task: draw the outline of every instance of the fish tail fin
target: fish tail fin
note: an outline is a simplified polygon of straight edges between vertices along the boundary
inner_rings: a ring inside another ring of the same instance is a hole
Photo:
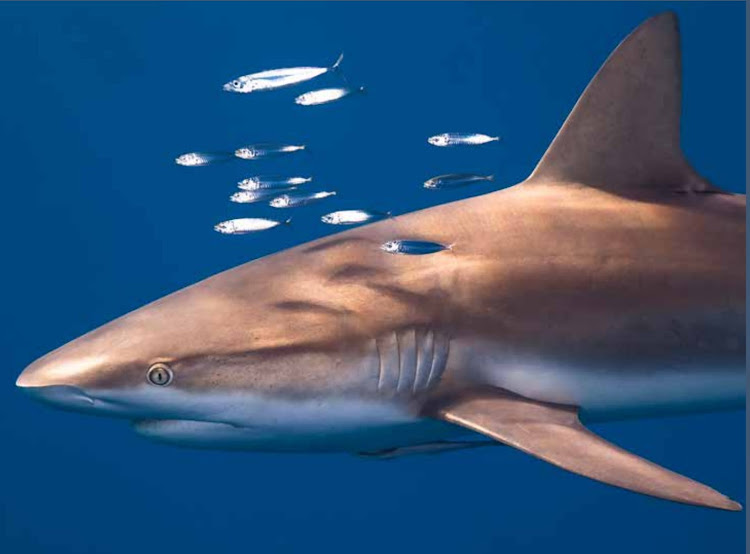
[[[343,51],[339,56],[335,62],[330,68],[331,71],[338,71],[342,62],[344,58],[344,56]]]
[[[446,248],[450,251],[452,252],[454,247],[456,244],[456,242],[455,242],[448,244]]]
[[[491,174],[486,177],[487,182],[488,181],[493,182],[495,181],[495,175],[493,174]]]
[[[288,218],[282,222],[285,225],[290,225],[292,221],[292,217],[290,217]]]
[[[491,141],[495,141],[498,142],[502,139],[501,138],[500,136],[493,136],[495,137],[490,137]]]

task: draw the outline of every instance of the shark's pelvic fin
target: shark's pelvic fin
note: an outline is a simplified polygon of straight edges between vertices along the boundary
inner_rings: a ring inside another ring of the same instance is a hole
[[[627,195],[639,189],[663,190],[667,192],[721,192],[694,171],[684,157],[680,145],[681,71],[678,21],[674,13],[666,12],[649,19],[632,32],[613,52],[586,88],[550,146],[529,178],[528,182],[584,184],[621,195]]]
[[[414,455],[425,454],[437,454],[449,451],[471,449],[488,446],[497,446],[501,444],[496,441],[478,440],[468,440],[464,441],[439,441],[417,445],[385,449],[376,451],[360,452],[357,455],[361,457],[382,460],[397,458]]]
[[[440,401],[430,411],[430,415],[478,432],[567,470],[615,486],[664,499],[695,505],[734,511],[742,510],[741,505],[711,488],[659,466],[613,445],[586,429],[579,420],[576,407],[538,402],[498,389],[487,389]]]

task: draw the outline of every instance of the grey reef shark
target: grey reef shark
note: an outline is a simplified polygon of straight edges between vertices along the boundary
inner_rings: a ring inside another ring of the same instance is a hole
[[[678,23],[672,12],[649,18],[622,42],[591,81],[531,175],[516,186],[385,220],[321,239],[225,271],[118,318],[33,362],[19,375],[16,385],[32,396],[56,407],[132,420],[135,431],[152,439],[189,447],[260,451],[345,452],[382,457],[476,447],[478,442],[507,445],[575,473],[628,490],[678,502],[727,510],[741,510],[740,504],[709,487],[650,462],[604,440],[583,425],[615,419],[709,410],[743,409],[745,400],[745,195],[727,193],[700,176],[684,158],[680,146],[681,77]],[[380,250],[383,243],[400,237],[454,245],[452,249],[425,256],[391,255]]]

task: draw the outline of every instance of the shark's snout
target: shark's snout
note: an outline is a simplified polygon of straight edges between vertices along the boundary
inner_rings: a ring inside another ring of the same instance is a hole
[[[92,356],[80,355],[64,346],[31,363],[19,376],[16,381],[16,385],[22,389],[63,385],[83,388],[83,383],[88,380],[93,372],[101,367],[104,360],[98,356]]]
[[[33,398],[59,408],[77,410],[83,410],[90,409],[94,404],[94,400],[81,386],[81,378],[92,366],[90,359],[69,358],[61,357],[53,353],[30,364],[19,376],[16,381],[16,385]]]

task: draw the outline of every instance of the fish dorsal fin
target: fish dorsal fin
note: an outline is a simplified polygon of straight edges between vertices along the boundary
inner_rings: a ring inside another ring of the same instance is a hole
[[[630,190],[645,189],[683,192],[716,190],[693,170],[684,158],[680,146],[681,66],[678,22],[675,13],[667,12],[648,19],[630,34],[613,52],[586,88],[550,146],[529,178],[529,182],[583,184],[621,195]]]
[[[740,505],[712,488],[666,469],[626,451],[606,441],[585,428],[579,420],[576,407],[534,401],[500,389],[488,389],[476,391],[468,391],[455,397],[439,400],[427,409],[427,415],[456,424],[480,433],[572,472],[612,485],[640,493],[678,502],[733,511],[741,510]]]

